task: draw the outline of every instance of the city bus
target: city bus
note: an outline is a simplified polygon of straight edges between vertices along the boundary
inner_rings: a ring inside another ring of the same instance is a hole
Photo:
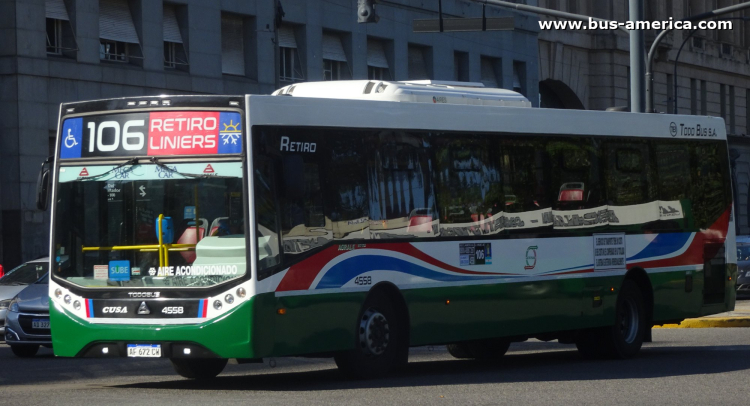
[[[734,309],[736,253],[725,123],[721,118],[533,108],[523,95],[474,83],[422,81],[411,82],[347,81],[293,84],[268,95],[222,96],[149,96],[61,104],[56,153],[40,174],[38,206],[51,206],[50,317],[54,354],[66,357],[149,357],[170,359],[177,373],[191,379],[213,379],[232,358],[241,364],[282,356],[331,357],[348,377],[374,378],[406,365],[410,346],[445,345],[456,358],[495,360],[503,356],[511,343],[534,339],[575,344],[583,357],[635,357],[653,326]]]

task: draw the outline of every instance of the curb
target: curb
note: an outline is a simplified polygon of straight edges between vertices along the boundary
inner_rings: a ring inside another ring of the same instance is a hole
[[[733,317],[729,318],[711,317],[703,318],[687,319],[678,324],[672,324],[657,325],[652,328],[727,328],[750,327],[750,317]]]

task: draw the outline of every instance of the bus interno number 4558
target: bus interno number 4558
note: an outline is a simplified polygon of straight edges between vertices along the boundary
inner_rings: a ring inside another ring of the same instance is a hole
[[[38,205],[45,208],[51,190],[51,327],[55,354],[70,357],[169,357],[178,373],[192,379],[218,376],[230,358],[247,363],[278,356],[331,356],[349,376],[378,377],[407,362],[409,347],[442,344],[457,358],[493,359],[503,356],[512,342],[535,338],[576,344],[583,356],[633,357],[649,338],[651,326],[734,309],[736,265],[727,146],[723,120],[717,118],[535,109],[520,94],[469,83],[351,81],[334,84],[303,83],[281,89],[269,96],[157,96],[62,104],[56,157],[42,168]]]

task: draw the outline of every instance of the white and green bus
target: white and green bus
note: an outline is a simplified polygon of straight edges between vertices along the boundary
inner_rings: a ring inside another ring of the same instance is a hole
[[[584,356],[633,357],[656,325],[734,309],[736,266],[730,178],[724,122],[720,118],[629,113],[535,109],[522,95],[471,83],[350,81],[295,84],[266,96],[159,96],[67,103],[61,106],[56,157],[40,177],[40,207],[51,190],[51,328],[55,355],[70,357],[169,357],[180,376],[210,379],[221,372],[229,359],[255,363],[266,357],[299,356],[334,357],[338,366],[352,376],[375,377],[408,362],[408,347],[443,344],[458,358],[500,358],[512,342],[535,338],[575,344]]]

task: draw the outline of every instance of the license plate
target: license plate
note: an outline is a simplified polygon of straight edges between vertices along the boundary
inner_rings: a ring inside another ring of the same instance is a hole
[[[161,346],[158,344],[127,344],[127,357],[161,357]]]
[[[37,319],[32,319],[32,328],[35,329],[50,329],[50,322],[49,320]]]

